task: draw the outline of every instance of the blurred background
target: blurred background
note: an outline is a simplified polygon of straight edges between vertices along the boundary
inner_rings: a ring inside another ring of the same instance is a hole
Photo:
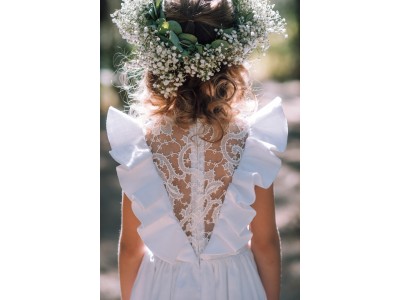
[[[260,108],[277,96],[281,97],[283,102],[283,108],[288,119],[289,128],[288,147],[282,155],[282,167],[275,182],[276,212],[277,224],[280,232],[282,245],[282,300],[300,300],[300,201],[299,197],[300,185],[300,91],[300,65],[299,50],[300,40],[299,15],[300,5],[299,0],[274,0],[275,7],[287,21],[288,25],[287,30],[288,38],[276,37],[271,37],[271,47],[266,56],[260,58],[252,57],[250,61],[252,66],[250,70],[253,82],[253,87],[259,99]],[[110,149],[105,130],[105,115],[110,105],[122,110],[124,106],[125,95],[114,86],[117,81],[116,67],[122,54],[128,53],[131,48],[121,37],[116,27],[111,21],[110,14],[120,7],[121,0],[100,0],[100,111],[100,185],[101,189],[100,206],[101,213],[100,218],[100,249],[101,253],[100,270],[101,291],[99,296],[103,300],[115,300],[120,299],[117,266],[117,247],[120,225],[120,210],[121,192],[115,170],[117,164],[113,161],[108,153]]]

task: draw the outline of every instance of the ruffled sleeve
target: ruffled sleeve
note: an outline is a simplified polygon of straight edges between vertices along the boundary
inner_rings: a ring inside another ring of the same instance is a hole
[[[123,167],[127,169],[131,168],[140,160],[146,156],[147,149],[145,141],[143,137],[144,133],[140,125],[136,120],[112,107],[111,106],[108,112],[106,125],[108,138],[112,149],[110,153],[114,160],[118,162]]]
[[[275,98],[274,100],[254,114],[249,120],[250,126],[249,133],[242,158],[233,176],[232,181],[227,191],[223,205],[222,205],[219,217],[208,245],[203,255],[204,258],[216,255],[233,253],[237,252],[248,243],[252,235],[248,227],[255,215],[255,211],[251,206],[255,200],[255,196],[254,185],[267,188],[272,184],[276,177],[281,166],[281,160],[277,157],[276,152],[282,152],[286,149],[288,130],[287,121],[282,108],[280,98]]]
[[[154,165],[151,151],[146,143],[142,126],[135,119],[120,111],[111,106],[108,112],[106,125],[108,138],[112,149],[110,152],[111,156],[120,164],[117,168],[117,174],[122,189],[127,196],[132,202],[132,210],[141,223],[138,229],[139,234],[146,245],[155,255],[168,262],[181,261],[195,261],[196,259],[186,236],[181,229],[173,213],[172,207],[162,181]],[[174,240],[173,244],[169,243]]]
[[[138,229],[139,234],[146,245],[154,254],[162,259],[171,263],[175,261],[196,262],[197,258],[184,232],[173,214],[173,210],[161,178],[158,173],[153,162],[152,154],[145,140],[143,130],[139,123],[129,116],[111,107],[107,117],[107,131],[112,150],[109,154],[120,164],[117,168],[117,173],[120,184],[124,192],[132,202],[132,210],[141,223]],[[250,127],[248,136],[242,158],[229,186],[209,243],[200,257],[205,260],[222,255],[230,255],[240,251],[248,243],[252,235],[248,228],[249,224],[255,216],[255,211],[251,206],[255,200],[254,185],[268,188],[277,176],[281,163],[275,152],[283,151],[286,147],[287,135],[287,122],[281,106],[281,100],[277,98],[256,113],[249,119]]]
[[[248,138],[246,142],[245,152],[243,156],[243,161],[238,168],[237,177],[241,175],[247,175],[247,173],[251,173],[254,180],[253,184],[267,189],[275,179],[281,166],[281,160],[276,156],[274,152],[283,152],[287,146],[288,127],[286,118],[281,105],[281,99],[278,97],[258,111],[250,118],[250,130]]]

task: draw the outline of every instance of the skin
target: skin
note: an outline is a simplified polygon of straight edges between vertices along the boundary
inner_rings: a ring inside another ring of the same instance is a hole
[[[275,220],[275,212],[273,186],[271,185],[268,189],[264,189],[257,186],[255,188],[256,200],[252,206],[256,211],[256,215],[250,225],[250,228],[253,234],[251,241],[251,249],[253,253],[259,274],[267,296],[268,300],[279,300],[280,294],[281,260],[280,239]],[[145,250],[145,246],[136,230],[140,222],[133,213],[131,207],[131,202],[125,194],[123,194],[122,201],[122,223],[119,244],[119,253],[118,260],[121,294],[121,300],[129,300],[131,295],[131,291],[137,275]]]
[[[267,190],[257,186],[255,188],[256,200],[252,206],[256,211],[256,215],[250,225],[250,228],[253,234],[251,241],[251,249],[254,255],[259,274],[265,290],[268,300],[279,300],[280,296],[281,262],[280,238],[275,219],[275,211],[273,185],[271,185]]]
[[[122,223],[119,244],[118,263],[120,282],[121,300],[129,300],[131,295],[132,288],[136,278],[145,250],[145,246],[136,229],[140,224],[140,222],[134,214],[131,208],[131,202],[125,194],[123,194],[122,201]]]

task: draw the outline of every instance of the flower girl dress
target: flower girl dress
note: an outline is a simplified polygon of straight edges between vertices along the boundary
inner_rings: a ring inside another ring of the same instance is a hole
[[[287,122],[282,109],[280,97],[275,99],[248,118],[236,117],[230,124],[224,137],[218,142],[208,142],[214,133],[212,128],[199,121],[186,129],[177,126],[167,117],[157,117],[144,126],[130,116],[112,107],[108,110],[107,131],[111,149],[110,154],[120,164],[117,168],[117,175],[123,191],[132,202],[132,210],[141,223],[137,230],[148,250],[144,256],[132,292],[132,300],[260,300],[266,297],[249,244],[252,235],[248,226],[256,214],[251,206],[255,200],[254,185],[268,188],[274,180],[280,168],[281,162],[274,152],[283,152],[287,142]]]

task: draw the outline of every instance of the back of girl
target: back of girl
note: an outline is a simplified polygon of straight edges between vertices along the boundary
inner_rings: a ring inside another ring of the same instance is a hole
[[[110,154],[118,162],[117,173],[123,191],[121,232],[119,246],[119,269],[122,299],[176,300],[185,299],[238,299],[280,299],[280,242],[275,220],[273,182],[280,168],[280,160],[274,153],[285,149],[287,137],[287,124],[279,98],[251,115],[246,108],[251,95],[245,60],[255,47],[267,50],[269,33],[284,33],[285,22],[267,1],[207,1],[203,0],[163,1],[125,1],[113,17],[123,37],[136,46],[133,56],[126,61],[123,70],[127,82],[123,85],[133,101],[129,115],[110,107],[107,119],[107,131],[112,150]],[[141,77],[139,86],[131,84],[131,79]]]

